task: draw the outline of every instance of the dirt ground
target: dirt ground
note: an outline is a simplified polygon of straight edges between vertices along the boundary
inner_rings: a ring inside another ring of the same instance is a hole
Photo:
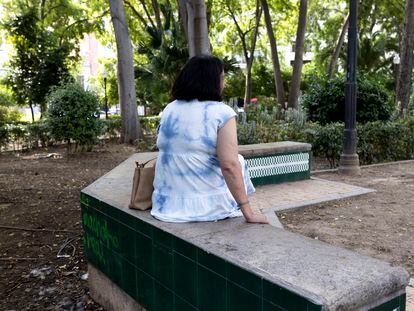
[[[81,189],[114,167],[134,152],[133,148],[115,144],[98,147],[96,151],[78,155],[65,156],[65,148],[54,148],[47,150],[39,150],[29,153],[0,155],[0,310],[103,310],[100,306],[94,303],[88,296],[87,281],[82,279],[86,272],[86,265],[83,253],[79,198]],[[36,153],[44,155],[56,153],[53,157],[37,158]],[[6,226],[22,228],[28,230],[7,229]]]
[[[355,177],[348,177],[340,176],[337,172],[318,174],[314,174],[313,176],[330,180],[339,181],[377,190],[375,192],[344,200],[322,204],[297,211],[278,214],[285,229],[335,245],[356,251],[361,254],[370,256],[404,267],[414,278],[414,160],[408,162],[367,167],[361,170],[361,176]]]
[[[87,281],[85,281],[86,266],[81,239],[82,233],[80,221],[79,194],[81,189],[114,167],[134,152],[135,148],[112,144],[98,147],[96,151],[78,155],[66,156],[63,148],[42,149],[29,153],[0,155],[0,276],[0,310],[103,310],[88,297]],[[279,215],[286,229],[293,231],[403,266],[414,276],[414,162],[362,169],[362,177],[345,178],[333,173],[318,174],[317,177],[346,182],[376,189],[378,192],[347,200],[325,204]]]

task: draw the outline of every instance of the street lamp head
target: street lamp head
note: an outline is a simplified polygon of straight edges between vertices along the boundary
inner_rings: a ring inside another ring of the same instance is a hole
[[[400,64],[400,58],[398,54],[395,54],[393,58],[393,63],[396,65]]]
[[[102,77],[105,79],[106,79],[108,75],[107,76],[107,72],[105,69],[102,73]]]

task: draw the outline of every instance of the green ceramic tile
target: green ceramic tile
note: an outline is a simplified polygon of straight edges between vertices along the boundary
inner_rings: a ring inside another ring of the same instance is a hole
[[[400,299],[400,311],[405,311],[406,309],[406,294],[404,294],[399,297]]]
[[[123,276],[123,261],[121,257],[119,255],[115,254],[108,249],[104,247],[104,254],[107,260],[106,264],[106,269],[105,274],[115,283],[120,287],[122,288]]]
[[[308,301],[304,298],[279,286],[268,281],[263,278],[263,298],[273,303],[273,304],[288,310],[303,311],[307,310]]]
[[[154,310],[154,281],[152,277],[138,269],[136,271],[136,276],[138,287],[138,303],[148,310],[148,311],[153,310]]]
[[[197,247],[183,240],[176,237],[174,237],[173,242],[173,247],[174,251],[195,261],[196,261]]]
[[[115,251],[119,251],[119,238],[117,232],[122,229],[122,224],[116,222],[104,214],[94,208],[90,207],[89,208],[82,210],[82,222],[84,230],[94,236],[102,242],[107,248]]]
[[[177,296],[175,296],[174,303],[174,311],[197,311],[198,309],[194,306],[190,304],[184,300]]]
[[[383,305],[378,306],[369,310],[373,311],[391,311],[396,310],[401,311],[405,310],[405,295],[402,295],[382,304]],[[404,305],[402,305],[401,301],[402,296],[404,296]]]
[[[104,273],[106,273],[106,259],[103,252],[103,247],[104,247],[102,243],[92,235],[89,234],[85,232],[84,235],[83,239],[84,245],[84,250],[87,260],[91,263],[98,269]]]
[[[136,267],[124,259],[122,262],[122,278],[120,286],[128,295],[134,299],[138,299],[138,287],[136,277]]]
[[[260,277],[237,266],[227,262],[227,279],[231,281],[261,297],[262,295],[262,281]]]
[[[200,249],[197,249],[197,262],[201,265],[223,276],[224,277],[226,277],[226,262],[222,259],[220,257],[213,255],[215,254],[208,253]]]
[[[139,233],[135,233],[135,259],[134,263],[138,268],[152,276],[153,273],[153,255],[152,240],[148,237]]]
[[[191,260],[186,257],[182,256],[177,253],[174,253],[174,292],[178,295],[186,299],[190,303],[197,306],[197,264]]]
[[[135,230],[135,217],[127,213],[120,210],[118,210],[119,212],[116,219],[120,222],[129,227],[130,229]]]
[[[153,230],[154,226],[140,219],[136,218],[135,219],[134,229],[138,232],[152,239],[153,235]]]
[[[322,310],[322,306],[321,305],[317,305],[311,302],[308,302],[307,307],[307,311],[320,311]]]
[[[80,196],[80,200],[81,204],[83,204],[87,206],[91,205],[90,204],[90,197],[87,195],[81,192]]]
[[[228,282],[227,285],[227,311],[243,311],[262,310],[262,301],[261,297],[253,294],[245,289],[238,286],[232,283]]]
[[[310,171],[307,171],[303,172],[297,172],[288,174],[274,175],[262,177],[258,177],[254,178],[251,179],[254,186],[257,186],[269,184],[274,184],[286,182],[291,182],[301,180],[309,179],[310,177]]]
[[[118,247],[114,244],[112,249],[126,259],[133,263],[135,262],[135,254],[136,254],[135,250],[136,242],[135,244],[136,233],[129,227],[124,224],[114,220],[109,217],[107,220],[109,224],[108,227],[108,233],[112,235],[114,240],[116,239]]]
[[[157,311],[169,311],[173,310],[174,306],[174,293],[156,281],[155,284],[154,289],[155,289],[154,293],[155,299],[154,298],[155,306],[154,310]]]
[[[198,295],[198,304],[199,310],[204,311],[226,311],[226,280],[222,277],[209,270],[202,267],[203,266],[198,266],[198,277],[197,281]]]
[[[173,288],[173,253],[171,249],[164,246],[158,243],[154,242],[153,245],[153,274],[154,278],[167,287],[171,289]]]
[[[170,234],[166,232],[155,227],[153,229],[153,238],[154,242],[156,242],[170,249],[174,248],[173,247],[173,236]]]
[[[275,305],[265,300],[263,300],[263,309],[261,310],[266,311],[290,311]]]

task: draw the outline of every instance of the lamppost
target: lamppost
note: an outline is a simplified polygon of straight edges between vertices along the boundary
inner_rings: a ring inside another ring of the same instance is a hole
[[[104,86],[104,92],[105,108],[105,118],[108,119],[108,108],[107,91],[107,72],[105,71],[103,72]]]
[[[339,173],[353,175],[360,174],[359,159],[357,152],[357,134],[355,126],[356,124],[356,112],[357,92],[356,71],[357,49],[357,22],[358,0],[350,0],[349,7],[348,47],[347,78],[345,96],[345,128],[343,138],[343,147],[340,159]]]

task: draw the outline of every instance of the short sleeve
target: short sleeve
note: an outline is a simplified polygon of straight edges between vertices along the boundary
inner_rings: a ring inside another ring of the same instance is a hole
[[[229,106],[223,103],[219,105],[219,108],[217,112],[218,125],[218,129],[221,129],[227,122],[229,120],[232,118],[237,116],[237,113]]]

